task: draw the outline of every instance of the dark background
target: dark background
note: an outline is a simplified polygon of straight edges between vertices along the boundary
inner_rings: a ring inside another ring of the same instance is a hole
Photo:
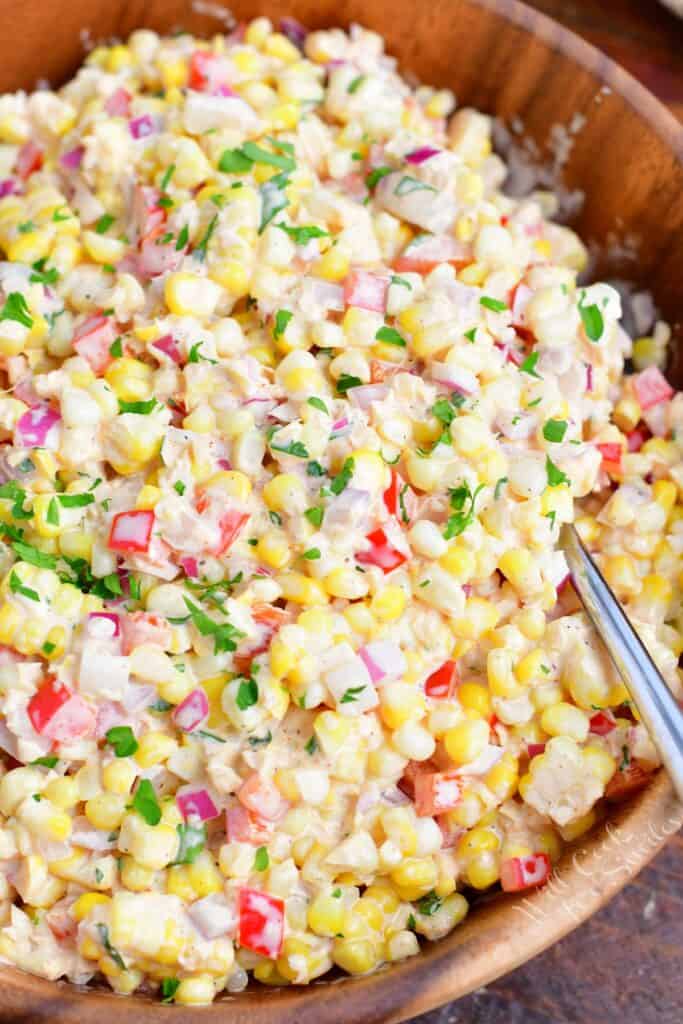
[[[487,987],[461,1000],[414,1019],[413,1024],[629,1024],[683,1024],[683,838],[680,834],[629,887],[580,928],[542,955]],[[683,23],[654,0],[526,0],[530,4],[571,28],[622,64],[683,119]]]

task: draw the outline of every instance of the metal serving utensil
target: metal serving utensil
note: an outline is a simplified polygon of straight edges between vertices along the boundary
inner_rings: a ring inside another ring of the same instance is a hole
[[[581,541],[574,525],[564,524],[559,540],[570,568],[572,582],[590,619],[601,637],[631,697],[671,779],[679,799],[683,802],[683,713],[645,647],[630,623],[621,606]]]

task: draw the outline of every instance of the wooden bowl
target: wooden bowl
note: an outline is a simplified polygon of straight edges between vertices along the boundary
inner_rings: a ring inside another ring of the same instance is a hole
[[[236,0],[231,9],[236,17],[294,15],[311,28],[359,22],[381,33],[403,67],[426,83],[452,87],[460,100],[506,119],[521,118],[525,133],[547,157],[552,126],[582,123],[561,173],[565,184],[587,194],[576,224],[584,239],[599,246],[596,273],[620,274],[650,287],[664,315],[673,323],[683,353],[680,313],[683,284],[683,129],[651,95],[606,57],[542,15],[513,0],[442,0],[432,3],[403,0],[370,4],[356,0],[289,0],[285,6],[269,1]],[[0,1021],[15,1023],[43,1021],[50,1024],[111,1024],[127,1012],[144,1024],[181,1018],[184,1024],[312,1024],[365,1024],[400,1021],[469,992],[532,958],[586,919],[637,874],[681,824],[683,816],[663,773],[647,790],[614,812],[608,823],[566,854],[546,888],[523,898],[500,897],[487,900],[449,938],[425,946],[422,955],[364,978],[321,981],[307,988],[267,989],[258,987],[203,1009],[176,1009],[137,996],[124,1001],[107,991],[82,992],[66,984],[48,982],[8,968],[1,969]],[[38,0],[26,5],[5,0],[0,91],[31,87],[42,77],[59,84],[82,62],[84,29],[94,40],[127,34],[143,25],[162,32],[185,26],[201,35],[221,31],[220,4],[186,0]]]

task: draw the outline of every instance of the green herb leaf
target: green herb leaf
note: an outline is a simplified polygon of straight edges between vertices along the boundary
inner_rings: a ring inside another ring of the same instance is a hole
[[[205,356],[201,354],[200,350],[204,342],[201,341],[196,343],[192,346],[188,355],[188,363],[199,363],[200,361],[204,361],[216,365],[218,360]]]
[[[329,237],[329,232],[315,226],[309,225],[310,226],[292,227],[282,222],[278,222],[275,226],[286,232],[289,237],[294,241],[296,245],[303,245],[307,242],[312,239],[323,237]]]
[[[185,248],[188,244],[189,240],[189,229],[187,225],[184,225],[180,230],[178,236],[175,247],[175,251],[180,251]]]
[[[173,485],[174,489],[179,496],[183,496],[186,489],[186,485],[182,481],[178,480]]]
[[[32,283],[41,283],[47,285],[51,285],[56,284],[60,276],[56,268],[45,269],[46,259],[41,259],[32,264],[33,271],[28,280]]]
[[[57,499],[60,505],[65,508],[73,508],[84,507],[95,503],[95,497],[91,492],[70,494],[61,494],[57,495]]]
[[[18,292],[10,292],[0,313],[0,321],[8,320],[17,322],[30,329],[33,325],[33,319],[30,315],[26,301],[23,295]]]
[[[469,342],[474,343],[476,334],[476,327],[464,332],[464,336]]]
[[[254,870],[260,872],[266,871],[269,866],[269,857],[267,848],[264,845],[256,849],[254,860]]]
[[[500,497],[503,485],[508,482],[508,477],[501,477],[496,483],[494,491],[494,499],[498,500]]]
[[[310,560],[317,560],[321,558],[321,553],[319,548],[311,548],[303,553],[303,558]]]
[[[434,891],[432,891],[417,901],[417,907],[420,913],[426,916],[431,916],[434,914],[441,908],[443,901]]]
[[[99,234],[104,234],[114,222],[115,218],[110,214],[105,213],[98,220],[95,225],[95,231]]]
[[[275,339],[281,337],[284,333],[293,316],[291,311],[285,309],[281,309],[276,312],[275,319],[275,324],[273,334]]]
[[[248,737],[248,742],[251,748],[256,748],[262,746],[266,746],[270,744],[272,740],[272,734],[270,730],[268,730],[265,736],[252,736]]]
[[[40,602],[40,596],[36,591],[24,585],[14,570],[11,571],[10,578],[10,590],[12,593],[16,593],[38,603]]]
[[[601,338],[604,332],[604,322],[602,314],[598,306],[594,304],[584,305],[586,291],[582,291],[579,303],[578,308],[586,335],[592,342],[598,342]]]
[[[179,848],[174,864],[193,864],[203,849],[207,839],[207,830],[206,825],[179,824],[175,827],[179,838]]]
[[[399,347],[406,347],[406,341],[395,329],[385,325],[383,326],[377,331],[375,336],[376,340]]]
[[[114,726],[106,732],[105,740],[114,748],[116,758],[132,756],[138,749],[139,744],[134,735],[131,726]]]
[[[307,449],[303,443],[298,441],[292,441],[285,445],[276,445],[271,441],[270,447],[272,451],[276,451],[299,458],[308,458],[309,454]]]
[[[193,251],[193,256],[203,260],[205,257],[207,252],[207,248],[218,222],[218,214],[214,215],[209,224],[204,235],[200,241],[195,247]]]
[[[329,415],[329,411],[324,401],[319,398],[314,396],[307,399],[307,403],[313,407],[326,414]]]
[[[315,460],[311,460],[307,465],[307,475],[313,477],[320,477],[324,475],[325,471],[319,462]]]
[[[254,163],[263,164],[275,167],[285,172],[293,172],[296,168],[296,161],[289,155],[285,156],[267,151],[252,141],[247,141],[242,147],[242,152],[248,159]]]
[[[362,84],[365,79],[366,75],[358,75],[351,81],[347,88],[347,93],[351,94],[355,94]]]
[[[120,969],[125,971],[126,967],[125,963],[121,955],[112,945],[109,938],[109,934],[107,925],[103,923],[97,923],[96,928],[99,934],[102,944],[109,956]]]
[[[336,383],[337,390],[341,395],[351,389],[362,385],[362,380],[356,376],[344,373],[343,372]]]
[[[226,149],[221,156],[218,165],[219,170],[224,173],[235,174],[243,174],[249,172],[253,165],[253,161],[246,155],[242,149],[237,148],[230,150]]]
[[[24,234],[29,233],[35,229],[35,225],[33,221],[30,220],[25,222],[17,224],[17,228],[20,234]]]
[[[553,462],[547,455],[546,460],[546,469],[548,486],[553,487],[559,486],[563,484],[571,484],[569,479]]]
[[[57,756],[49,755],[48,756],[40,757],[30,762],[30,766],[41,766],[52,770],[57,764],[59,759]]]
[[[119,336],[112,344],[109,349],[109,353],[115,358],[119,358],[123,356],[123,349],[122,340]]]
[[[543,379],[541,375],[536,372],[536,367],[539,357],[539,352],[531,352],[518,368],[520,372],[525,373],[537,379]]]
[[[171,1003],[176,992],[180,985],[180,979],[166,977],[161,980],[161,985],[162,1003]]]
[[[365,184],[370,191],[373,191],[380,180],[384,177],[392,173],[394,169],[388,166],[376,167],[368,173],[365,179]]]
[[[237,707],[243,711],[258,703],[259,692],[256,680],[250,677],[241,680],[238,689],[235,700]]]
[[[443,535],[446,541],[460,535],[475,519],[475,504],[477,496],[484,486],[480,484],[472,494],[468,483],[464,483],[458,487],[450,490],[450,504],[454,512],[449,518]]]
[[[503,312],[508,308],[506,303],[500,300],[487,296],[482,296],[480,299],[480,305],[487,309],[496,312]]]
[[[162,192],[165,192],[172,178],[176,168],[175,164],[171,164],[166,169],[162,177],[160,184],[160,188]]]
[[[330,485],[330,489],[333,494],[337,496],[343,492],[348,485],[354,472],[354,459],[351,457],[346,459],[340,472],[332,478]]]
[[[398,275],[391,275],[390,284],[404,287],[412,291],[412,286],[408,280]]]
[[[312,735],[303,748],[310,757],[318,750],[318,742],[316,736]]]
[[[543,435],[546,440],[552,443],[559,443],[563,440],[567,430],[568,424],[566,420],[550,419],[545,424],[543,428]]]
[[[289,201],[286,196],[285,189],[288,183],[288,177],[283,173],[270,179],[261,185],[259,192],[261,197],[261,218],[259,228],[259,234],[263,232],[266,226],[272,221],[275,216],[289,205]]]
[[[49,502],[47,514],[47,522],[53,525],[57,526],[60,522],[59,507],[56,498],[53,497]]]
[[[214,653],[231,652],[237,649],[236,640],[245,635],[229,622],[219,623],[212,619],[185,596],[184,602],[191,616],[193,624],[201,635],[213,635],[215,644]]]
[[[304,513],[305,518],[315,527],[319,528],[323,520],[324,514],[324,510],[322,506],[317,506],[306,509]]]
[[[340,704],[352,703],[357,701],[360,694],[366,687],[365,685],[360,685],[362,686],[348,688],[341,697]]]
[[[433,193],[437,193],[438,189],[431,185],[425,183],[409,175],[403,175],[394,190],[394,195],[399,196],[410,194],[417,191],[429,191]]]
[[[11,543],[12,548],[21,560],[40,568],[55,570],[57,560],[55,556],[41,551],[33,546],[21,540],[16,540]]]
[[[158,825],[161,819],[161,810],[153,787],[150,781],[146,779],[141,779],[138,785],[133,798],[132,806],[150,826],[154,826]]]
[[[142,415],[148,415],[154,410],[157,405],[157,400],[153,398],[147,401],[135,401],[129,402],[118,399],[119,413],[132,413]]]

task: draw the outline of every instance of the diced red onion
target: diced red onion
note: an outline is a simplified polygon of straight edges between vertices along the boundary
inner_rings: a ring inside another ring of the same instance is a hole
[[[209,714],[209,704],[206,692],[199,686],[192,691],[174,709],[172,717],[176,725],[185,732],[192,732],[205,722]]]
[[[299,21],[292,17],[282,17],[279,23],[279,30],[284,35],[296,46],[303,51],[303,45],[307,35],[307,30]]]
[[[11,178],[0,180],[0,198],[3,198],[9,195],[14,194],[17,190],[15,179]]]
[[[128,717],[123,711],[120,705],[112,701],[99,702],[97,713],[97,717],[95,729],[95,737],[98,739],[103,739],[111,728],[120,725],[128,724]]]
[[[63,154],[60,158],[60,163],[63,168],[70,170],[75,170],[80,167],[85,151],[84,146],[78,146],[73,149]]]
[[[512,321],[514,325],[526,326],[526,308],[533,294],[533,290],[523,283],[519,283],[514,291],[514,297],[512,309]]]
[[[527,743],[526,748],[529,759],[532,759],[537,756],[545,752],[546,743],[542,743]]]
[[[388,676],[399,677],[406,671],[406,659],[400,647],[392,641],[386,641],[378,640],[365,645],[358,650],[358,655],[364,663],[374,684]]]
[[[421,164],[434,156],[438,155],[441,151],[436,148],[428,146],[423,146],[407,154],[405,158],[406,162],[415,165]]]
[[[216,461],[219,468],[223,470],[230,471],[232,468],[231,462],[226,458],[220,458]]]
[[[437,362],[432,364],[432,374],[435,380],[452,390],[467,396],[478,392],[480,388],[479,382],[475,374],[465,368]]]
[[[179,563],[187,576],[195,579],[199,577],[199,568],[197,559],[189,556],[179,559]]]
[[[373,403],[382,401],[389,395],[389,387],[383,384],[369,384],[355,387],[348,390],[347,394],[351,404],[356,406],[364,411],[368,411]]]
[[[105,110],[110,117],[123,116],[128,116],[131,94],[125,89],[121,87],[115,90],[107,99],[105,105]]]
[[[462,586],[463,594],[464,592],[465,597],[469,597],[471,595],[472,589],[472,585],[468,583],[464,583]]]
[[[593,391],[593,367],[590,363],[586,365],[586,389],[589,393]]]
[[[219,816],[220,812],[216,806],[209,792],[204,786],[187,785],[178,790],[176,794],[176,801],[185,821],[191,817],[196,817],[203,821],[210,820]]]
[[[182,363],[182,355],[179,349],[177,340],[171,334],[167,334],[152,343],[152,348],[156,348],[162,352],[176,364]]]
[[[17,429],[21,442],[30,447],[55,447],[54,438],[52,444],[48,444],[48,435],[61,421],[60,415],[48,406],[43,404],[33,407],[21,416],[17,423]]]
[[[109,638],[117,637],[121,634],[119,614],[107,612],[91,612],[88,617],[88,633],[92,636],[96,637]]]
[[[153,119],[150,115],[145,114],[129,121],[129,129],[133,138],[137,140],[147,137],[155,133],[157,129]]]
[[[74,818],[71,836],[73,842],[78,846],[87,849],[100,852],[111,850],[116,847],[116,839],[110,839],[111,830],[103,830],[93,827],[85,816],[78,816]]]
[[[154,702],[157,696],[157,690],[152,684],[142,684],[130,683],[123,695],[120,702],[123,708],[130,713],[134,713]]]
[[[158,245],[159,239],[147,239],[142,243],[137,261],[138,273],[145,277],[155,277],[168,272],[172,272],[178,269],[185,255],[185,249],[178,250],[173,242]]]
[[[223,96],[234,97],[238,95],[229,85],[225,84],[221,84],[213,91],[213,95],[218,95]]]

